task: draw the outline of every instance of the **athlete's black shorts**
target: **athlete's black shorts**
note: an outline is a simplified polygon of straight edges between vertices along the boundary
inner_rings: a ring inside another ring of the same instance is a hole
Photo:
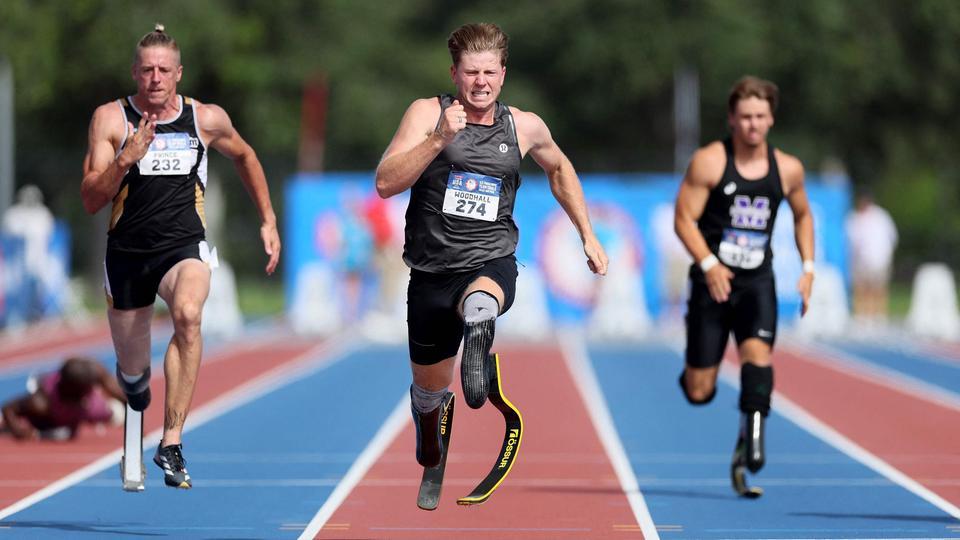
[[[122,310],[134,309],[153,305],[162,278],[175,264],[186,259],[196,259],[201,260],[199,244],[194,243],[189,245],[154,253],[133,253],[107,249],[105,261],[105,286],[107,297],[111,307]]]
[[[716,366],[722,359],[730,332],[733,332],[738,345],[750,338],[758,338],[772,346],[775,341],[777,325],[777,302],[774,278],[772,273],[767,276],[759,276],[747,282],[734,284],[728,301],[720,304],[713,300],[705,283],[696,279],[690,279],[691,287],[686,318],[687,331],[686,364],[692,367],[702,368]]]
[[[412,270],[408,290],[408,336],[410,357],[413,362],[422,365],[431,365],[456,355],[463,337],[463,322],[458,310],[461,297],[468,286],[479,277],[484,276],[490,278],[500,286],[504,294],[504,304],[500,309],[500,314],[506,313],[514,301],[518,271],[515,255],[489,260],[479,269],[467,271],[441,274]]]

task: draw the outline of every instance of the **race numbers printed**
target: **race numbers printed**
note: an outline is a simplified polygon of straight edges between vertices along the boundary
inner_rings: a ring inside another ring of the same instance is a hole
[[[728,228],[724,230],[718,253],[719,258],[726,266],[750,270],[757,268],[764,262],[766,248],[770,237],[765,233]]]
[[[502,179],[475,173],[456,171],[451,171],[449,175],[442,209],[445,214],[466,218],[492,222],[496,220],[498,212]]]
[[[197,150],[195,140],[191,138],[188,133],[157,133],[147,153],[139,162],[140,174],[148,176],[153,175],[184,175],[189,174],[196,160]]]

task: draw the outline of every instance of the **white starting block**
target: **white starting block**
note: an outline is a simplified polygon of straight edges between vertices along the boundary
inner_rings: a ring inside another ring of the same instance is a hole
[[[124,449],[120,464],[122,483],[123,490],[134,492],[144,491],[145,469],[143,461],[143,413],[135,411],[127,404],[124,425]]]

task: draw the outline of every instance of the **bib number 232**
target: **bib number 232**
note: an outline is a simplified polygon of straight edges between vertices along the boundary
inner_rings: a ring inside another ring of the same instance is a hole
[[[443,209],[445,214],[458,216],[464,218],[495,222],[498,213],[500,194],[502,183],[501,179],[474,173],[458,171],[450,171],[444,196]]]
[[[139,162],[140,173],[144,175],[184,175],[189,173],[195,161],[197,149],[191,148],[190,138],[187,133],[164,133],[157,134],[146,154]]]

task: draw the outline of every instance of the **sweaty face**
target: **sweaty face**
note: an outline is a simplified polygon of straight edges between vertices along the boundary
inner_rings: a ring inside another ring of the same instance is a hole
[[[504,81],[506,68],[501,66],[499,53],[490,51],[476,53],[466,53],[461,56],[459,64],[451,66],[451,74],[453,81],[457,88],[458,98],[467,110],[484,111],[491,108],[499,95]]]
[[[178,52],[168,47],[148,47],[140,50],[132,70],[133,79],[137,82],[138,95],[152,106],[159,107],[176,97],[176,86],[182,76],[182,67],[179,63],[179,56]]]
[[[764,143],[768,133],[774,122],[769,101],[756,97],[748,97],[737,102],[736,109],[728,117],[733,137],[747,146],[758,146]]]

